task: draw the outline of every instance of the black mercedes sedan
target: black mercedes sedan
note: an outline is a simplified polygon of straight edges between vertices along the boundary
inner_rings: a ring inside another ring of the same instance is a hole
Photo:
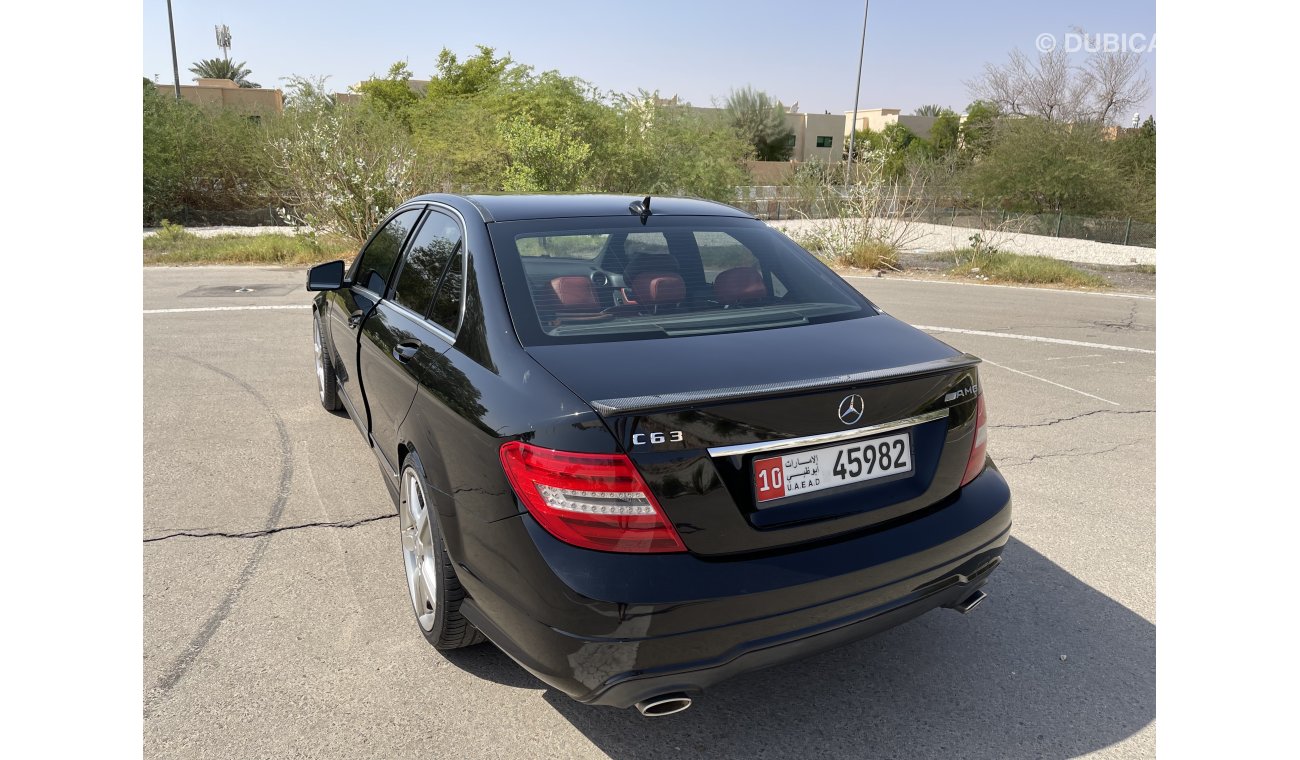
[[[703,689],[739,673],[797,659],[872,634],[941,606],[967,613],[985,598],[981,588],[999,563],[1011,524],[1010,489],[986,454],[987,424],[977,360],[888,315],[794,242],[741,210],[704,200],[585,195],[432,195],[413,198],[387,217],[348,269],[341,260],[310,269],[319,398],[327,409],[344,408],[372,448],[398,511],[404,574],[419,628],[434,647],[451,650],[489,640],[542,681],[584,703],[636,708],[650,716],[680,712]]]

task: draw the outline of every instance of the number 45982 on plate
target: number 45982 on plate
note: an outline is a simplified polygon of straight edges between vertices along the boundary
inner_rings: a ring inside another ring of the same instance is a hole
[[[910,431],[834,446],[754,460],[753,464],[755,492],[758,503],[912,471]]]

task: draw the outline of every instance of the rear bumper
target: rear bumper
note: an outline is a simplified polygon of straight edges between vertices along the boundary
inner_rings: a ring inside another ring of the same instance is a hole
[[[526,533],[535,550],[510,564],[520,573],[516,583],[490,583],[469,572],[462,579],[470,593],[461,611],[500,648],[543,681],[584,703],[623,707],[671,691],[695,692],[744,672],[796,660],[892,627],[937,607],[954,604],[984,584],[999,561],[1010,530],[1010,493],[1002,476],[991,466],[950,500],[896,526],[832,543],[757,558],[703,559],[689,555],[619,555],[585,550],[559,543],[526,516],[507,522]]]

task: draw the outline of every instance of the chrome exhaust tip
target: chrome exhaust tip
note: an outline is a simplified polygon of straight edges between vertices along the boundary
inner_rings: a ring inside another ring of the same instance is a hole
[[[981,590],[977,590],[960,601],[950,605],[950,608],[955,610],[962,614],[968,614],[987,598],[987,594]]]
[[[682,712],[689,708],[693,699],[684,693],[678,692],[663,695],[640,701],[635,704],[636,709],[645,717],[660,717]]]

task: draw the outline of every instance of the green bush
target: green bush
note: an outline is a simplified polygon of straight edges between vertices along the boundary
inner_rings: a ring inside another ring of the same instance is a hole
[[[160,229],[151,237],[145,241],[153,241],[154,247],[172,247],[182,245],[192,240],[196,237],[179,224],[173,224],[166,219],[162,219]]]
[[[988,139],[986,154],[969,166],[960,178],[962,188],[970,197],[1005,210],[1037,214],[1065,210],[1072,214],[1091,216],[1123,216],[1130,193],[1129,183],[1119,170],[1113,147],[1096,127],[1085,124],[1064,124],[1033,117],[999,121]]]
[[[153,83],[143,80],[143,216],[145,225],[154,225],[163,217],[176,218],[184,209],[195,208],[216,212],[245,210],[268,206],[273,198],[271,188],[273,171],[264,148],[266,141],[263,125],[249,117],[221,108],[208,109],[162,95]]]
[[[361,106],[315,107],[288,110],[270,129],[266,150],[281,180],[278,193],[283,204],[295,210],[295,221],[302,221],[316,229],[341,235],[360,244],[389,212],[406,199],[431,190],[427,163],[421,161],[411,137],[403,126],[376,110]]]

